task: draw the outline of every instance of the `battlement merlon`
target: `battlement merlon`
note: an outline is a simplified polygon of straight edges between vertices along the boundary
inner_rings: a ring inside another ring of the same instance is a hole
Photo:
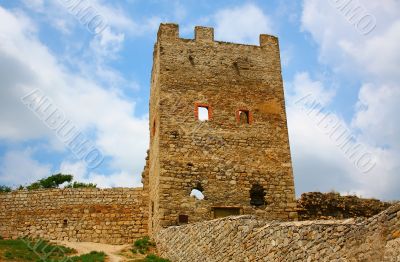
[[[157,38],[158,41],[163,40],[172,41],[180,39],[179,34],[179,25],[174,23],[161,23],[158,31]],[[194,31],[195,35],[195,42],[220,42],[214,40],[214,28],[200,26],[196,26]],[[278,37],[266,34],[261,34],[259,39],[260,43],[259,47],[264,48],[276,48],[279,46]],[[228,43],[231,44],[236,44],[241,45],[240,43]]]

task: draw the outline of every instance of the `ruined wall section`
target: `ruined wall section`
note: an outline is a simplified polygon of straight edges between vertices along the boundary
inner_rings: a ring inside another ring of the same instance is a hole
[[[168,258],[174,261],[213,261],[217,262],[228,261],[322,261],[355,261],[400,261],[400,250],[398,245],[400,240],[400,203],[371,218],[363,220],[343,220],[288,222],[270,222],[249,216],[231,217],[165,229],[161,230],[156,236],[158,250],[161,256]]]
[[[85,242],[96,242],[114,244],[122,244],[131,243],[135,240],[148,234],[147,226],[148,216],[148,208],[147,199],[143,194],[142,188],[117,188],[113,189],[63,189],[28,191],[20,191],[0,194],[0,236],[7,238],[14,238],[28,236],[52,240],[63,240]]]
[[[332,192],[328,193],[314,192],[310,192],[301,194],[301,198],[297,200],[299,220],[318,220],[341,219],[361,217],[371,217],[385,210],[393,204],[375,199],[370,199],[362,198],[352,195],[348,195],[342,196],[338,193]]]
[[[271,219],[290,220],[297,217],[294,193],[294,186],[288,137],[278,42],[276,37],[265,35],[260,36],[260,46],[245,45],[214,41],[212,28],[196,27],[196,39],[185,39],[179,38],[178,26],[173,24],[162,24],[160,29],[156,46],[159,58],[158,84],[160,101],[157,112],[159,121],[157,133],[159,146],[158,150],[160,169],[154,176],[160,176],[158,184],[150,182],[152,189],[158,187],[158,198],[155,205],[154,223],[163,227],[177,224],[179,215],[188,215],[189,223],[213,219],[213,207],[233,207],[240,208],[242,214],[252,214]],[[256,208],[250,204],[250,190],[254,184],[260,184],[265,190],[265,205]],[[200,122],[195,118],[197,104],[209,106],[210,121]],[[244,125],[238,123],[237,114],[240,109],[250,111],[250,124]],[[189,196],[191,190],[198,187],[200,184],[206,199],[198,202]],[[154,174],[150,170],[150,181]]]

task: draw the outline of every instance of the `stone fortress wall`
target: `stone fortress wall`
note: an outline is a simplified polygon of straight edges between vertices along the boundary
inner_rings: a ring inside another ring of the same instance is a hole
[[[265,218],[287,221],[297,219],[292,168],[286,118],[278,39],[269,35],[260,35],[260,45],[246,45],[215,41],[213,28],[203,27],[195,27],[195,39],[184,39],[179,36],[179,26],[175,24],[161,24],[154,49],[150,102],[150,145],[148,170],[144,175],[145,184],[149,184],[149,228],[150,234],[168,226],[209,220],[218,217],[223,213],[247,214]],[[195,201],[190,195],[195,188],[204,194],[204,201]],[[208,110],[208,121],[200,121],[199,116],[201,110]]]
[[[62,240],[88,242],[95,242],[115,244],[130,243],[137,239],[147,235],[148,208],[147,199],[142,188],[116,188],[112,189],[62,189],[27,191],[17,191],[0,195],[0,236],[7,238],[14,238],[27,236],[53,240]]]
[[[170,259],[175,262],[180,261],[218,262],[227,261],[320,261],[369,261],[373,262],[384,261],[400,261],[400,204],[398,204],[371,218],[365,219],[360,219],[290,222],[270,222],[250,216],[231,217],[164,229],[156,235],[157,247],[161,255]]]

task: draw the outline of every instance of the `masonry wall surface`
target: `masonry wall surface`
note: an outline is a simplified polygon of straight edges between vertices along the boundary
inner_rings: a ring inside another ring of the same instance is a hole
[[[148,207],[146,198],[143,194],[142,188],[116,188],[114,189],[63,189],[28,191],[20,191],[0,194],[0,236],[7,238],[12,238],[28,236],[37,237],[52,240],[60,240],[108,243],[112,244],[133,243],[134,240],[147,235]]]
[[[400,203],[371,218],[354,220],[311,221],[293,222],[270,222],[249,216],[232,217],[163,229],[156,235],[157,247],[161,256],[166,257],[175,262],[182,261],[205,261],[209,262],[236,261],[240,262],[251,261],[344,261],[369,261],[373,262],[384,261],[400,261]]]
[[[156,231],[161,228],[179,224],[178,216],[183,215],[188,216],[188,223],[214,219],[213,209],[222,207],[238,208],[241,214],[251,214],[270,219],[292,220],[297,218],[291,160],[288,137],[278,41],[276,37],[261,34],[259,46],[237,44],[215,41],[212,28],[195,27],[195,39],[183,39],[179,37],[178,25],[172,24],[161,24],[155,46],[151,85],[150,108],[150,131],[151,135],[149,163],[150,213],[150,228],[154,227]],[[250,190],[255,185],[261,185],[265,191],[265,196],[261,205],[251,205]],[[199,121],[197,117],[199,113],[198,106],[208,107],[209,121]],[[191,190],[201,188],[206,199],[199,201],[190,196]],[[249,123],[239,123],[239,111],[248,112]]]

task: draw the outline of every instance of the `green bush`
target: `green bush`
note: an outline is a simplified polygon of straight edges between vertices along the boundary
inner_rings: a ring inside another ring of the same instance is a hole
[[[93,251],[88,254],[86,254],[79,256],[72,257],[71,260],[75,262],[104,262],[106,256],[104,252],[101,252]]]
[[[4,255],[5,258],[9,259],[13,259],[14,258],[13,254],[9,251],[6,251]]]
[[[76,182],[76,181],[74,182],[69,184],[64,188],[97,188],[97,184],[90,183],[86,183]]]
[[[74,179],[72,175],[66,175],[59,173],[37,181],[28,186],[27,187],[28,190],[47,189],[53,188],[57,188],[62,184],[66,182],[70,182]]]
[[[0,193],[7,193],[12,191],[12,189],[11,188],[7,186],[1,185],[0,188]]]
[[[144,254],[150,250],[148,249],[156,244],[152,242],[149,237],[146,236],[141,239],[136,240],[134,243],[133,247],[132,252],[136,254],[137,253]]]
[[[170,260],[162,258],[159,257],[153,254],[148,254],[150,255],[147,255],[144,261],[145,262],[170,262]]]
[[[65,183],[70,183],[64,188],[97,188],[97,184],[91,183],[83,183],[74,181],[72,184],[73,176],[71,175],[66,175],[59,173],[37,181],[27,186],[26,189],[30,190],[47,189],[59,188],[59,186]],[[17,189],[22,191],[25,187],[21,186]]]

